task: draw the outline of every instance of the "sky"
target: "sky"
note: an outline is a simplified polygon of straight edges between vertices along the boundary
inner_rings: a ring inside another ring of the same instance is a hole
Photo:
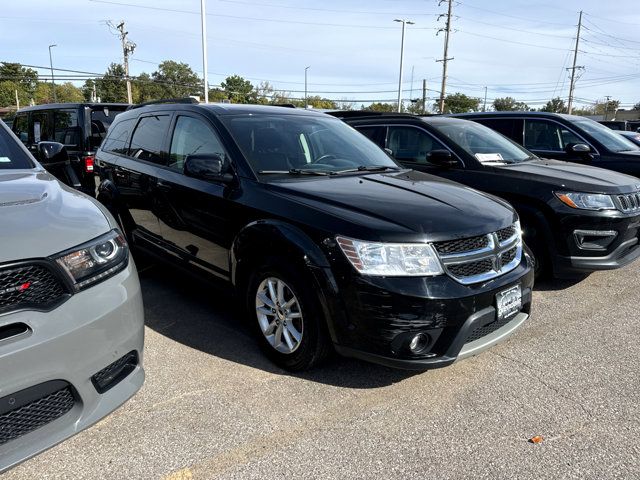
[[[403,99],[422,97],[422,79],[426,79],[430,104],[439,95],[442,71],[443,39],[444,18],[437,17],[446,11],[446,3],[433,0],[207,0],[208,81],[215,86],[230,75],[239,74],[257,85],[264,80],[293,97],[304,97],[304,69],[308,66],[308,94],[359,103],[373,101],[394,102],[397,97],[400,56],[401,24],[392,20],[405,19],[416,23],[406,27],[403,90]],[[541,106],[554,96],[568,96],[569,73],[566,69],[572,66],[579,11],[584,11],[577,65],[576,104],[586,106],[609,96],[628,108],[640,101],[640,10],[637,0],[565,0],[561,2],[514,0],[454,0],[447,93],[460,92],[484,99],[486,86],[489,105],[496,97],[511,96],[532,106]],[[130,40],[137,45],[130,63],[131,75],[155,71],[160,62],[168,59],[187,63],[202,75],[202,53],[199,0],[4,0],[0,16],[0,60],[44,67],[49,67],[49,44],[58,44],[52,50],[54,68],[103,73],[112,62],[122,62],[121,42],[107,23],[125,21]],[[56,72],[59,79],[73,73]],[[48,69],[37,69],[42,75],[49,75]]]

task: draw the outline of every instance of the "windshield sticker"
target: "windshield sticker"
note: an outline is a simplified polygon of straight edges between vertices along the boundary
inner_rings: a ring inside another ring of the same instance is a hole
[[[0,163],[11,163],[11,159],[8,157],[0,157]]]
[[[504,162],[504,160],[501,154],[499,153],[476,153],[475,156],[481,163],[490,162]]]

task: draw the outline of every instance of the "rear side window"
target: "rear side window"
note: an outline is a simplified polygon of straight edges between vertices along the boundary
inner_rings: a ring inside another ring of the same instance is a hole
[[[170,121],[169,115],[153,115],[141,118],[133,134],[129,151],[129,156],[142,160],[157,164],[163,164],[162,152],[167,134]]]
[[[28,114],[20,114],[15,117],[13,125],[13,130],[16,135],[23,143],[27,144],[29,139],[29,135]]]
[[[133,128],[135,119],[127,119],[117,123],[110,129],[107,137],[101,147],[103,151],[120,154],[127,154],[128,146],[127,142],[132,128]]]
[[[4,127],[0,126],[0,170],[15,169],[27,169],[35,167],[20,145]]]
[[[67,147],[76,148],[81,144],[81,130],[78,121],[78,112],[74,109],[65,109],[63,110],[58,110],[54,112],[54,137],[55,141],[63,144]]]
[[[50,121],[50,112],[45,111],[43,112],[35,112],[32,114],[33,122],[33,138],[35,143],[42,141],[52,141],[52,135]]]
[[[90,135],[90,146],[92,150],[96,150],[100,146],[116,116],[124,111],[125,107],[104,106],[99,108],[97,107],[91,109],[90,112],[91,130]]]
[[[375,143],[382,148],[384,148],[386,132],[386,127],[380,126],[368,126],[366,127],[356,127],[357,130]]]
[[[399,161],[404,162],[411,162],[425,164],[427,163],[427,155],[434,150],[447,150],[444,145],[427,133],[417,128],[412,127],[390,126],[389,129],[387,147],[392,150],[393,157]]]
[[[573,143],[584,143],[581,139],[574,134],[565,127],[557,123],[545,120],[531,119],[527,119],[525,123],[524,138],[524,147],[532,150],[555,151],[560,152],[565,150],[567,145]]]
[[[516,142],[522,145],[523,139],[523,119],[479,119],[474,121],[476,121],[502,134]]]
[[[202,154],[214,156],[219,156],[222,161],[226,161],[226,155],[223,147],[221,143],[214,132],[208,127],[206,123],[196,118],[185,116],[180,116],[177,120],[171,144],[170,153],[169,167],[181,171],[183,170],[184,161],[188,156],[196,154]]]

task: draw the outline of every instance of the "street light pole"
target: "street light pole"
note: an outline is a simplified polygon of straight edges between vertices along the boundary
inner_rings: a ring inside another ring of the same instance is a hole
[[[412,25],[415,23],[409,20],[401,19],[394,19],[394,22],[398,22],[402,23],[402,37],[401,41],[400,64],[399,78],[398,91],[398,98],[397,102],[398,104],[397,111],[401,113],[402,107],[402,90],[403,70],[404,48],[405,28],[406,24]]]
[[[52,55],[51,48],[53,47],[57,47],[57,44],[52,44],[48,46],[49,50],[50,64],[51,71],[52,83],[52,87],[53,97],[54,103],[57,103],[57,97],[55,87],[54,73],[52,59]]]
[[[207,72],[208,68],[207,51],[207,45],[206,22],[206,6],[205,4],[206,0],[201,0],[201,20],[202,42],[203,64],[203,74],[204,102],[208,104],[208,79]]]
[[[304,96],[305,100],[305,109],[309,108],[308,107],[308,92],[307,88],[308,84],[307,80],[308,70],[310,67],[311,66],[307,66],[304,70],[305,74],[305,86],[304,90],[305,90]]]

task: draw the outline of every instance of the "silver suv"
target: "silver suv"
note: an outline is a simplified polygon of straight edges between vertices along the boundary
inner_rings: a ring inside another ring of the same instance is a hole
[[[143,384],[142,356],[144,329],[142,301],[138,276],[126,242],[113,217],[97,202],[63,185],[43,169],[4,124],[0,122],[0,472],[50,447],[95,423],[129,399]],[[66,162],[64,147],[58,143],[42,142],[39,146],[41,156],[52,162]]]

